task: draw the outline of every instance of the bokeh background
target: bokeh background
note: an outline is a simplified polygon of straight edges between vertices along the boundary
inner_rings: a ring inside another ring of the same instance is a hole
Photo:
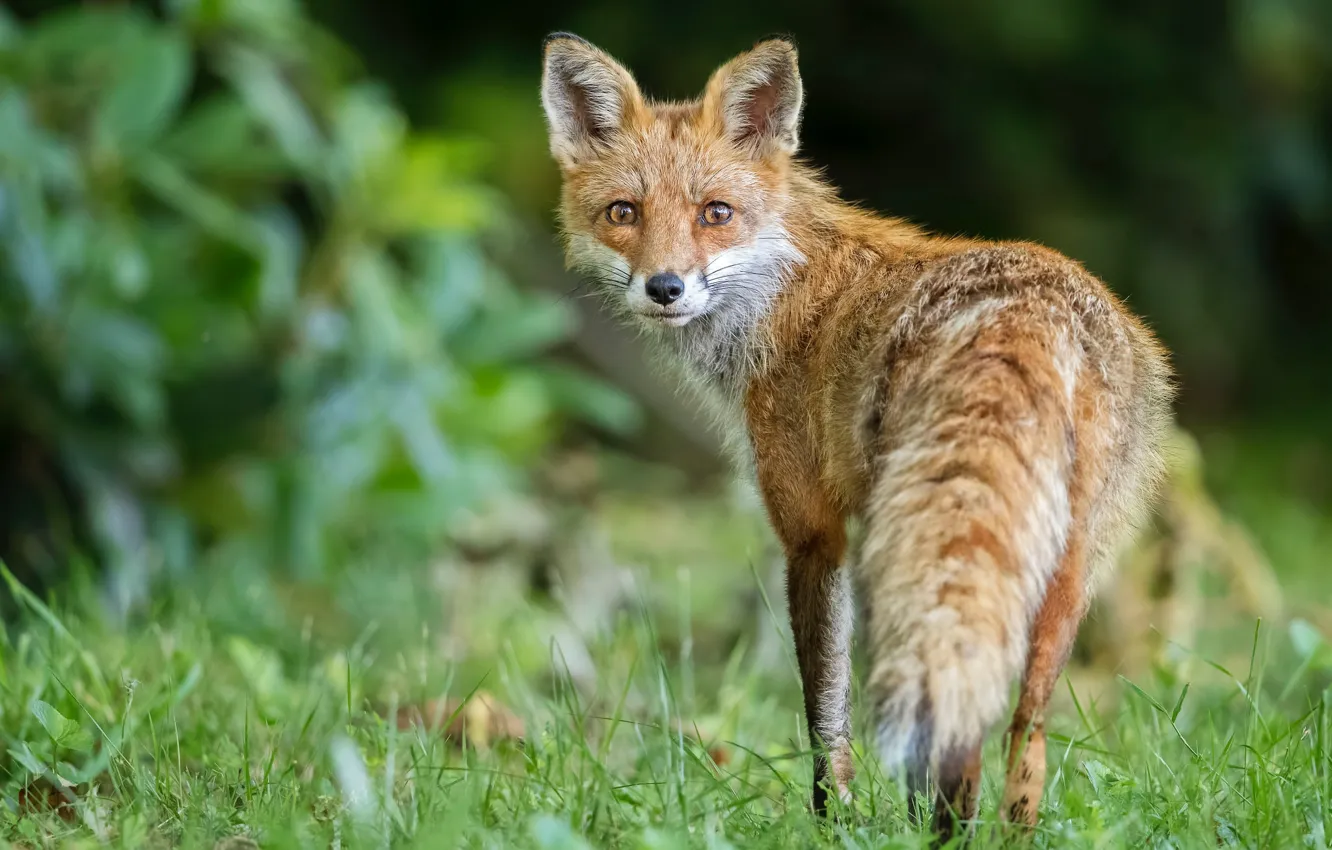
[[[313,570],[333,537],[372,536],[388,522],[427,531],[497,488],[514,487],[552,446],[576,440],[683,469],[700,487],[715,484],[715,444],[589,303],[570,298],[550,229],[557,185],[536,96],[541,36],[559,28],[578,32],[618,55],[656,97],[692,97],[714,65],[766,34],[796,38],[808,93],[803,149],[849,197],[944,232],[1042,240],[1082,260],[1144,315],[1172,349],[1180,377],[1179,419],[1203,439],[1210,481],[1279,553],[1282,523],[1320,524],[1332,508],[1332,344],[1332,7],[1316,0],[1234,0],[1228,3],[990,2],[770,3],[752,7],[660,3],[452,4],[344,0],[127,3],[12,0],[3,9],[3,314],[0,318],[0,550],[29,576],[60,572],[70,544],[108,564],[151,539],[161,565],[122,565],[132,584],[236,536],[266,535],[275,566]]]
[[[1134,0],[652,2],[444,3],[414,0],[164,0],[152,3],[9,0],[0,7],[0,556],[20,582],[54,598],[94,598],[108,620],[142,625],[185,596],[209,623],[286,662],[326,645],[418,639],[463,682],[495,667],[547,675],[554,642],[574,677],[595,680],[588,637],[640,602],[659,619],[661,642],[708,674],[746,640],[780,659],[764,599],[781,608],[768,542],[752,501],[732,492],[713,437],[651,369],[634,340],[608,323],[563,270],[551,219],[558,186],[537,97],[542,36],[570,29],[617,55],[658,98],[693,97],[715,65],[769,33],[797,41],[805,85],[804,153],[850,198],[943,232],[1039,240],[1082,260],[1152,324],[1173,352],[1180,379],[1179,419],[1201,448],[1201,483],[1286,588],[1286,613],[1331,630],[1332,457],[1332,4],[1318,0],[1153,3]]]

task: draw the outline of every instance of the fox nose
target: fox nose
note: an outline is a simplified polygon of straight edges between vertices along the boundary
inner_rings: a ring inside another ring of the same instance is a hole
[[[685,288],[684,283],[678,275],[671,273],[659,273],[649,278],[646,282],[645,287],[646,295],[654,302],[664,306],[672,303],[680,298],[684,294]]]

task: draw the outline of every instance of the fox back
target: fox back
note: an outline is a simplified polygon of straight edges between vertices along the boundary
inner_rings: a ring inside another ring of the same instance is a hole
[[[1091,595],[1127,535],[1145,513],[1158,480],[1171,391],[1166,356],[1151,334],[1100,282],[1072,260],[1039,245],[943,238],[848,205],[796,158],[803,91],[791,43],[765,41],[719,68],[694,102],[658,104],[645,100],[629,72],[588,42],[560,33],[547,41],[542,97],[563,182],[560,210],[569,264],[591,277],[614,309],[650,336],[657,357],[676,366],[736,429],[739,452],[751,462],[770,520],[786,552],[788,602],[815,759],[814,809],[823,811],[830,792],[846,799],[852,778],[849,711],[851,609],[846,522],[861,518],[867,531],[855,564],[865,589],[871,666],[866,679],[880,761],[918,788],[935,783],[935,827],[945,836],[975,815],[982,739],[1005,711],[1013,679],[1023,680],[1011,727],[1003,814],[1014,821],[1034,823],[1043,785],[1045,709]]]

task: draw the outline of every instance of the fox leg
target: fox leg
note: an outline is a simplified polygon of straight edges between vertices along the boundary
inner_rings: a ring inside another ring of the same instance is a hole
[[[787,581],[788,607],[802,683],[806,718],[815,755],[813,807],[818,815],[826,814],[829,785],[843,801],[849,800],[849,786],[854,774],[850,744],[850,706],[852,610],[848,574],[840,563],[845,544],[840,534],[788,554]]]
[[[1065,554],[1047,589],[1046,595],[1030,630],[1028,657],[1018,704],[1008,732],[1008,768],[1001,811],[1009,821],[1027,825],[1035,825],[1046,776],[1045,713],[1056,683],[1070,655],[1080,622],[1087,608],[1085,545],[1077,533],[1070,536]]]
[[[981,772],[981,745],[978,743],[968,749],[957,753],[954,757],[939,765],[936,780],[937,789],[933,822],[933,827],[938,844],[945,844],[966,827],[967,823],[975,820],[977,815]]]
[[[812,802],[816,814],[826,815],[829,786],[844,800],[849,800],[849,785],[854,775],[850,744],[850,707],[852,606],[848,571],[842,566],[847,550],[845,518],[819,489],[808,484],[817,474],[810,471],[788,441],[779,443],[784,450],[758,459],[758,479],[771,522],[786,555],[786,584],[789,614],[803,690],[805,713],[815,757]]]

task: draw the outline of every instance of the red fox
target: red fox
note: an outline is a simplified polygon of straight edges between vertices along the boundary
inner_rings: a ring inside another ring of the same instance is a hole
[[[1006,709],[1012,682],[1021,675],[1020,698],[1008,732],[1008,765],[1002,812],[1010,821],[1034,825],[1045,779],[1045,711],[1089,601],[1128,531],[1142,518],[1159,478],[1173,386],[1166,354],[1148,329],[1082,266],[1041,245],[938,237],[845,203],[796,156],[803,96],[795,46],[783,39],[766,40],[716,70],[697,101],[666,104],[645,99],[630,73],[604,52],[576,36],[558,32],[545,41],[542,101],[563,183],[559,210],[569,266],[587,275],[717,413],[742,464],[750,466],[787,559],[788,602],[810,735],[816,749],[813,809],[825,814],[828,792],[847,800],[853,775],[850,714],[851,568],[864,586],[871,667],[866,680],[881,763],[915,790],[935,784],[934,829],[945,838],[976,817],[982,740]],[[847,523],[862,520],[865,540],[849,568]]]

